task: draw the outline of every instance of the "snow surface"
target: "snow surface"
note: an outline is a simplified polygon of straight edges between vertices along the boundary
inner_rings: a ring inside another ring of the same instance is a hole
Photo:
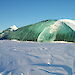
[[[73,43],[47,43],[31,42],[21,42],[23,41],[19,42],[15,41],[1,40],[0,43],[0,75],[75,75],[75,44]]]

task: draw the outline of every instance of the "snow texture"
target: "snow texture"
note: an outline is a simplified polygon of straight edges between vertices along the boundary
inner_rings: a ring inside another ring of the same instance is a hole
[[[29,42],[25,41],[27,42],[13,41],[4,40],[0,41],[0,75],[75,75],[75,44],[73,43],[45,43],[33,42]]]

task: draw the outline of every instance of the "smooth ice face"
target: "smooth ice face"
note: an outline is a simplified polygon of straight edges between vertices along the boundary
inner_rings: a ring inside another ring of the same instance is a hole
[[[50,27],[46,27],[40,34],[38,37],[37,41],[40,42],[49,42],[50,40],[50,42],[55,40],[56,38],[56,34],[57,34],[56,30],[55,30]]]
[[[73,20],[66,19],[62,19],[55,22],[55,23],[47,27],[45,27],[45,28],[39,35],[37,41],[44,42],[46,42],[47,40],[47,42],[56,40],[59,41],[57,40],[64,41],[73,41],[74,42],[75,41],[74,36],[75,38],[75,21]]]
[[[75,75],[75,44],[73,43],[46,43],[30,42],[26,42],[10,41],[0,41],[0,75]]]

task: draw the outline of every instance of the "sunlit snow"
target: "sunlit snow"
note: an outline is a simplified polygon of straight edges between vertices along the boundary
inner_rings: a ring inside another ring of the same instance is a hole
[[[75,75],[75,44],[73,43],[48,43],[32,42],[21,42],[23,41],[19,42],[15,41],[2,40],[1,42],[0,40],[0,75]]]
[[[14,25],[10,27],[11,29],[11,31],[19,29]]]
[[[66,24],[75,31],[75,20],[65,19],[61,19],[57,21],[64,22]]]

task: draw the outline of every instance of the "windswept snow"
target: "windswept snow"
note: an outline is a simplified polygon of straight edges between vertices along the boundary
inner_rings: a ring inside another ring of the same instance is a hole
[[[12,41],[8,41],[2,40],[4,41],[0,41],[0,75],[75,75],[75,44],[73,43],[47,43],[31,42],[24,42],[20,41],[22,42]]]

